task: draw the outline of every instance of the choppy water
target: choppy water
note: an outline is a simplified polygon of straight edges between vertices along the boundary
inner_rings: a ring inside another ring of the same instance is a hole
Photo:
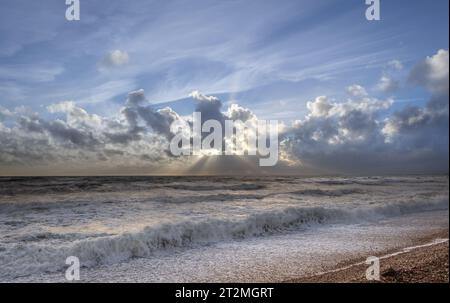
[[[448,210],[449,200],[448,176],[413,176],[407,177],[301,178],[289,177],[233,178],[211,177],[63,177],[41,178],[0,178],[0,280],[6,281],[20,277],[45,273],[55,273],[64,269],[66,256],[79,256],[83,267],[91,269],[121,264],[140,258],[145,259],[166,258],[175,253],[220,245],[224,243],[241,246],[255,239],[268,239],[307,231],[311,233],[316,227],[347,226],[436,210]]]

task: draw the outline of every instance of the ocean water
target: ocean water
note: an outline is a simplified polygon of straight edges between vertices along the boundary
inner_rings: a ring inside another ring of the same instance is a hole
[[[85,281],[197,282],[202,281],[269,281],[286,279],[295,274],[311,274],[334,264],[341,259],[358,256],[359,252],[374,252],[412,242],[413,238],[448,226],[449,187],[448,176],[404,176],[400,177],[334,177],[312,178],[290,177],[52,177],[26,178],[0,178],[0,281],[64,281],[65,261],[68,256],[77,256],[80,260]]]

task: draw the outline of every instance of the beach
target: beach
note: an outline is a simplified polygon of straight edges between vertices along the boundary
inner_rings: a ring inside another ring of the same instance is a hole
[[[339,269],[365,260],[369,257],[401,252],[406,248],[448,239],[448,176],[402,176],[398,177],[326,177],[314,178],[292,177],[93,177],[3,178],[0,190],[0,282],[67,282],[65,275],[67,258],[73,256],[80,260],[80,282],[284,282],[343,282],[364,281],[366,265]],[[396,281],[413,279],[433,281],[442,279],[438,269],[417,276],[413,271],[429,265],[417,262],[427,260],[441,269],[442,249],[437,251],[443,244],[425,247],[380,260],[383,281]],[[425,256],[414,257],[417,250]]]
[[[337,265],[335,269],[329,272],[301,278],[284,281],[290,283],[395,283],[449,283],[449,253],[448,230],[444,230],[441,232],[430,236],[418,242],[417,246],[396,252],[386,252],[380,256],[383,257],[380,268],[380,280],[376,281],[368,281],[365,275],[367,265],[361,264],[361,260],[354,260],[341,264]]]

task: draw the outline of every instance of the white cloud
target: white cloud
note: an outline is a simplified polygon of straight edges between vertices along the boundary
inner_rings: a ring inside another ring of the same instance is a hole
[[[171,160],[166,151],[168,144],[167,138],[169,126],[172,120],[179,118],[177,114],[168,108],[156,111],[149,107],[145,107],[138,104],[131,107],[125,106],[121,116],[111,117],[104,117],[93,114],[78,106],[72,101],[65,101],[47,106],[49,113],[64,113],[65,117],[52,118],[44,119],[34,112],[18,109],[14,114],[18,119],[16,124],[11,127],[0,125],[0,166],[19,166],[24,165],[31,167],[50,165],[61,168],[73,167],[77,168],[82,167],[88,170],[94,167],[142,167]],[[1,109],[1,113],[10,113],[5,110]]]
[[[216,97],[212,96],[208,96],[204,95],[197,90],[190,92],[189,96],[196,100],[200,101],[204,101],[215,102],[220,100]]]
[[[311,101],[307,102],[307,107],[310,112],[310,115],[316,117],[324,117],[328,116],[329,113],[333,106],[329,101],[327,96],[319,96],[313,101]]]
[[[107,68],[118,67],[123,66],[129,63],[129,56],[127,52],[126,51],[118,50],[114,50],[110,52],[101,60],[100,65],[101,68]]]
[[[13,115],[13,113],[7,109],[3,107],[0,104],[0,121],[4,119]]]
[[[440,49],[434,56],[428,57],[417,65],[415,67],[412,71],[410,75],[410,80],[414,83],[424,86],[434,93],[448,93],[449,89],[449,54],[448,50]]]
[[[364,94],[358,93],[357,96],[364,96],[342,102],[332,102],[325,96],[319,96],[313,101],[307,103],[307,107],[310,112],[304,120],[297,121],[292,131],[296,135],[302,138],[304,142],[312,140],[316,142],[320,141],[326,144],[331,143],[335,144],[340,143],[352,143],[353,140],[366,140],[375,136],[379,122],[375,118],[377,113],[390,107],[392,103],[389,99],[385,101],[370,97]],[[356,91],[361,92],[360,87]]]
[[[395,91],[399,88],[399,82],[396,80],[395,80],[388,76],[382,76],[379,81],[377,85],[377,87],[380,91],[388,93],[391,93]]]
[[[354,97],[364,97],[368,96],[368,94],[365,88],[359,85],[354,84],[354,85],[349,86],[347,89],[348,94]]]
[[[411,107],[387,116],[385,110],[390,108],[392,101],[373,98],[361,85],[353,85],[347,88],[350,98],[340,102],[322,95],[307,103],[308,114],[293,125],[281,128],[281,154],[290,159],[298,158],[305,165],[322,169],[330,168],[343,172],[369,173],[373,169],[389,169],[394,165],[403,169],[415,167],[428,169],[441,167],[443,163],[448,163],[448,122],[448,90],[442,89],[442,79],[448,78],[448,71],[442,70],[442,63],[445,67],[445,56],[441,52],[418,65],[426,75],[418,78],[421,84],[432,89],[432,96],[426,107]],[[150,163],[161,166],[172,159],[167,151],[168,141],[171,137],[170,124],[181,117],[170,108],[155,110],[146,101],[145,93],[143,89],[130,92],[120,113],[113,117],[104,117],[91,114],[70,100],[51,105],[47,108],[50,113],[62,113],[66,116],[45,119],[25,108],[15,110],[13,114],[19,118],[17,124],[13,126],[0,124],[0,165],[24,164],[29,165],[56,163],[64,166],[68,163],[92,163],[93,167],[104,164],[111,167],[132,165],[140,167]],[[197,90],[189,95],[197,101],[195,110],[202,113],[202,118],[222,121],[227,118],[245,120],[257,118],[251,111],[237,104],[232,104],[225,113],[221,111],[222,103],[218,97],[204,95]],[[0,116],[9,115],[10,111],[0,108]]]
[[[427,58],[415,66],[410,75],[410,80],[419,85],[424,87],[430,91],[432,95],[425,107],[408,107],[395,113],[387,119],[384,127],[382,131],[385,136],[388,143],[397,140],[406,145],[410,145],[421,146],[439,144],[439,151],[445,146],[438,137],[448,139],[449,99],[449,55],[447,50],[440,50],[434,55]]]
[[[64,101],[59,103],[50,105],[47,108],[50,113],[55,113],[60,112],[64,113],[69,112],[75,108],[75,103],[72,101]]]
[[[401,61],[397,60],[392,60],[388,62],[388,65],[389,67],[399,71],[402,70],[403,70],[404,67]]]
[[[239,120],[243,122],[245,122],[249,120],[256,120],[256,116],[255,115],[252,111],[237,104],[231,104],[228,108],[225,114],[225,115],[228,119],[235,120]]]
[[[47,108],[50,113],[62,113],[66,114],[66,118],[67,124],[73,127],[80,128],[91,128],[98,129],[102,127],[102,118],[99,116],[94,114],[90,114],[82,108],[77,106],[73,101],[64,101],[59,103],[50,105]]]

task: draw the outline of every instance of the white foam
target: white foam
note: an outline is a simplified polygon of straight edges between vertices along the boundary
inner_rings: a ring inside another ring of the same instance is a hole
[[[148,226],[136,232],[127,232],[112,236],[103,236],[84,239],[56,246],[47,244],[31,243],[9,244],[0,246],[0,265],[2,269],[0,277],[16,277],[41,272],[48,272],[57,271],[65,266],[64,262],[67,257],[73,255],[79,257],[84,267],[93,267],[104,264],[111,264],[128,260],[132,258],[152,256],[156,252],[168,250],[179,247],[185,247],[215,243],[215,242],[233,240],[284,232],[319,225],[340,223],[345,224],[361,222],[424,211],[448,209],[448,196],[428,200],[390,203],[360,206],[355,208],[343,207],[290,207],[261,211],[237,217],[217,218],[211,216],[195,221],[191,219],[183,221]]]

